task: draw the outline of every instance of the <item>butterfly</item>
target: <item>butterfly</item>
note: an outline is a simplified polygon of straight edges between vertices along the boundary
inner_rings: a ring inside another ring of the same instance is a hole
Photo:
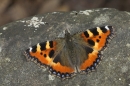
[[[63,79],[71,78],[72,77],[78,73],[87,73],[95,69],[96,67],[99,63],[101,59],[101,51],[105,48],[108,43],[108,39],[112,38],[111,36],[113,33],[113,27],[111,26],[104,26],[102,27],[98,27],[90,29],[87,29],[86,31],[78,33],[72,35],[68,32],[70,31],[65,30],[65,35],[63,38],[59,38],[52,40],[45,41],[41,43],[39,43],[29,48],[25,51],[25,56],[26,54],[27,59],[35,62],[41,65],[49,68],[50,73],[59,77]]]

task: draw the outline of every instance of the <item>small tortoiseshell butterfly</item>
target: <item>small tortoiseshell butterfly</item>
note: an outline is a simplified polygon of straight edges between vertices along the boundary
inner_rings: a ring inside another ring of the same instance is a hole
[[[87,29],[86,31],[72,35],[66,30],[65,32],[65,36],[66,37],[57,39],[50,41],[46,41],[38,44],[31,47],[25,51],[25,56],[26,54],[27,59],[48,67],[50,72],[55,75],[63,79],[70,78],[76,74],[77,73],[87,73],[95,69],[101,59],[100,51],[104,49],[104,48],[108,42],[108,39],[112,37],[109,36],[111,36],[113,28],[112,26],[104,26],[102,27],[98,27],[90,29]]]

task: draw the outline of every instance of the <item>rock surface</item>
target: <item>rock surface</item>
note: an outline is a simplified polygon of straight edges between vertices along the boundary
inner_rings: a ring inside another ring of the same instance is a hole
[[[10,23],[1,27],[0,28],[0,85],[3,86],[65,86],[100,86],[130,86],[130,51],[130,17],[130,13],[128,12],[124,12],[113,9],[109,9],[105,8],[103,9],[95,9],[83,11],[61,12],[56,12],[39,15],[28,18],[27,18]],[[39,66],[32,62],[28,62],[23,54],[24,51],[29,47],[40,42],[42,42],[46,40],[52,40],[56,38],[58,38],[59,34],[66,28],[60,28],[63,27],[63,22],[68,24],[72,26],[72,28],[70,28],[71,33],[74,33],[95,27],[100,26],[108,25],[112,25],[114,28],[115,37],[112,40],[105,51],[103,53],[103,58],[101,62],[97,68],[96,71],[90,73],[86,75],[77,74],[76,76],[68,80],[61,81],[59,78],[50,75],[46,69],[44,68],[39,67]]]

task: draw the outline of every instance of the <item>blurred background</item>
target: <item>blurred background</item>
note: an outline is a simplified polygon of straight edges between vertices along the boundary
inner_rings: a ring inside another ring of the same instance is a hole
[[[80,10],[84,10],[96,8],[113,8],[117,9],[121,11],[130,11],[130,0],[0,0],[0,26],[1,26],[7,23],[20,19],[30,16],[36,15],[37,14],[41,14],[49,12],[60,11],[65,11]]]

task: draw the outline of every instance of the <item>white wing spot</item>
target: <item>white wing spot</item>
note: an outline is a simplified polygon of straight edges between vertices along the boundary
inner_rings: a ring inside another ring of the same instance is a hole
[[[111,30],[107,27],[109,26],[105,26],[106,29],[109,30]]]
[[[32,50],[32,47],[29,47],[29,52],[33,51]]]

